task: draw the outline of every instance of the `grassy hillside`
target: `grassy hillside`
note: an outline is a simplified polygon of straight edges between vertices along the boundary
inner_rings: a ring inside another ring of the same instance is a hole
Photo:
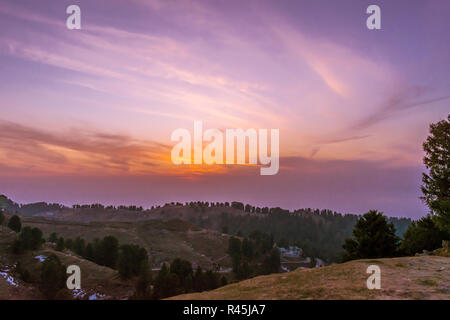
[[[82,282],[82,291],[75,293],[65,289],[61,290],[57,297],[59,299],[127,299],[133,292],[135,284],[131,281],[127,281],[121,280],[116,270],[101,266],[87,260],[78,257],[69,251],[59,252],[54,250],[52,244],[45,244],[40,250],[28,251],[20,255],[14,255],[9,252],[8,247],[15,238],[15,233],[0,225],[0,299],[44,299],[44,297],[38,288],[39,277],[43,259],[53,254],[57,255],[64,266],[77,265],[81,268]],[[31,275],[31,279],[26,282],[22,281],[15,271],[15,267],[18,261],[22,264]]]
[[[276,243],[281,243],[285,246],[292,245],[301,247],[305,256],[319,258],[328,263],[339,262],[344,252],[342,246],[345,238],[351,237],[353,228],[359,216],[354,214],[343,214],[329,210],[321,210],[308,208],[291,211],[280,208],[261,208],[238,202],[224,203],[193,202],[184,204],[180,203],[169,203],[149,209],[133,206],[105,206],[101,204],[81,205],[75,205],[71,208],[56,204],[49,204],[42,202],[20,205],[19,212],[23,215],[33,216],[33,218],[40,216],[57,221],[66,221],[82,223],[103,222],[131,222],[155,220],[171,221],[175,219],[187,221],[201,228],[247,237],[256,230],[273,235]],[[389,218],[396,228],[397,235],[401,237],[412,221],[406,218]],[[5,197],[0,197],[0,206],[10,207],[18,205]],[[141,245],[145,246],[144,240]]]
[[[314,269],[297,270],[292,272],[258,277],[230,285],[208,292],[189,294],[178,296],[170,299],[198,300],[217,299],[233,300],[238,299],[258,300],[263,299],[450,299],[450,258],[437,256],[421,256],[417,257],[405,257],[388,259],[360,260]],[[381,290],[367,290],[366,281],[369,276],[366,272],[368,265],[377,264],[381,269]]]
[[[116,222],[111,221],[93,222],[88,223],[53,220],[36,217],[23,217],[23,225],[37,227],[42,230],[46,239],[53,232],[65,238],[70,238],[74,239],[78,236],[88,241],[110,235],[114,236],[122,243],[135,243],[145,248],[149,254],[153,267],[159,267],[161,263],[170,261],[177,257],[185,259],[208,269],[212,267],[213,263],[217,262],[224,267],[230,267],[231,262],[226,253],[229,236],[214,231],[202,229],[188,222],[176,219],[165,221],[153,219],[146,221],[126,222],[122,221]]]

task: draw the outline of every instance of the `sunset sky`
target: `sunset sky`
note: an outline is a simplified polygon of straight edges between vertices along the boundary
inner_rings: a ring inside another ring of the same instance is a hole
[[[423,157],[422,144],[427,135],[429,124],[445,118],[450,110],[450,1],[369,1],[163,0],[9,1],[0,0],[0,192],[20,203],[38,201],[74,203],[135,204],[147,206],[173,201],[241,201],[256,205],[279,206],[290,209],[307,207],[332,209],[344,213],[362,213],[370,209],[378,209],[391,216],[421,217],[428,212],[419,199]],[[258,166],[176,166],[170,161],[171,133],[178,128],[193,130],[194,120],[202,120],[204,128],[280,129],[280,170],[276,176],[260,176]],[[77,3],[81,9],[81,30],[67,30],[66,25],[66,6]],[[381,7],[382,30],[368,30],[366,9],[372,3]]]

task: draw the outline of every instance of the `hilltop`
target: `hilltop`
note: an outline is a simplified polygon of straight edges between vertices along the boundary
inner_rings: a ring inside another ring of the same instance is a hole
[[[450,299],[450,258],[439,256],[418,256],[416,257],[407,257],[363,260],[359,260],[313,269],[306,269],[285,273],[257,277],[222,287],[212,291],[182,295],[170,298],[174,300],[232,300],[299,299],[446,299]],[[368,290],[366,284],[369,274],[366,274],[367,267],[374,264],[381,268],[381,290]]]

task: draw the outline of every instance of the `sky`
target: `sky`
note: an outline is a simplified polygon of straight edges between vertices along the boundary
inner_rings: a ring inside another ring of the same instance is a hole
[[[43,201],[68,204],[87,203],[154,205],[172,201],[241,201],[255,205],[288,208],[325,208],[345,213],[363,213],[371,209],[382,210],[386,215],[418,218],[427,214],[427,209],[419,199],[423,156],[422,146],[430,124],[445,118],[450,110],[450,1],[393,1],[191,0],[122,0],[68,1],[62,0],[16,1],[0,0],[0,192],[20,203]],[[178,128],[192,129],[195,120],[202,120],[204,128],[280,129],[280,170],[275,176],[261,176],[258,166],[238,165],[174,165],[169,157],[172,148],[171,133]],[[376,3],[381,9],[381,30],[368,30],[366,7]],[[81,8],[81,30],[68,30],[66,8],[74,3]]]

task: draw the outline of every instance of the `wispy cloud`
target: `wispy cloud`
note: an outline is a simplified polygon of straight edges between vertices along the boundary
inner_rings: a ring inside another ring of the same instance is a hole
[[[168,165],[164,158],[170,151],[170,147],[156,142],[138,140],[124,135],[92,131],[74,128],[63,132],[54,132],[34,128],[6,121],[0,121],[0,131],[2,132],[0,142],[0,163],[9,167],[22,168],[27,171],[41,174],[45,173],[84,174],[138,174],[155,172]]]
[[[352,129],[357,131],[361,131],[385,120],[397,115],[402,112],[413,108],[427,106],[432,106],[434,103],[450,99],[450,95],[446,95],[432,98],[426,96],[426,89],[425,91],[419,88],[412,88],[408,90],[399,92],[392,96],[379,108],[373,113],[363,118],[354,125]]]

